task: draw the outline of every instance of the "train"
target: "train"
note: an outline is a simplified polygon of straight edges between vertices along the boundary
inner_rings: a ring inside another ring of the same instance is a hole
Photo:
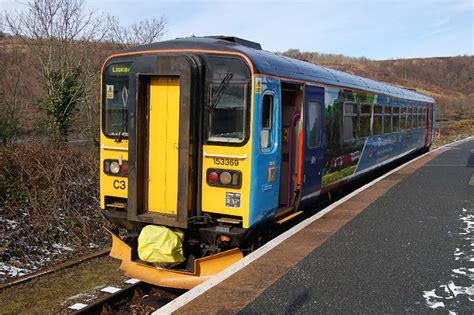
[[[128,49],[107,58],[103,65],[101,75],[100,204],[104,216],[125,233],[112,232],[111,256],[122,260],[121,268],[127,275],[157,285],[179,288],[191,288],[242,258],[244,254],[255,249],[270,230],[298,216],[329,194],[393,161],[415,152],[427,151],[432,144],[435,116],[435,99],[410,89],[390,85],[263,50],[258,43],[232,36],[208,36],[180,38]]]

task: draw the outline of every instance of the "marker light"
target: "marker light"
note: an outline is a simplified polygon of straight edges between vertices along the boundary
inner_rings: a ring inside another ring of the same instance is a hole
[[[118,162],[114,161],[110,163],[110,171],[114,174],[118,174],[120,170],[120,166]]]
[[[208,175],[208,181],[212,183],[217,183],[217,182],[219,178],[218,174],[215,172],[210,172]]]
[[[123,164],[121,167],[121,173],[124,174],[128,174],[128,165]]]

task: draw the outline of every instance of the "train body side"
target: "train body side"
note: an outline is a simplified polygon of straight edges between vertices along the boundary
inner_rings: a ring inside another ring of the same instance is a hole
[[[324,103],[321,124],[321,143],[323,154],[323,161],[319,170],[308,169],[306,161],[316,160],[308,146],[308,114],[303,110],[301,129],[305,137],[302,162],[306,167],[301,166],[301,193],[297,205],[297,209],[305,209],[317,203],[320,195],[342,187],[349,181],[375,170],[384,165],[416,151],[428,149],[431,144],[434,125],[434,104],[404,100],[368,92],[321,86],[324,91]],[[254,93],[253,123],[252,172],[250,203],[249,225],[253,226],[271,219],[282,205],[278,198],[278,181],[272,181],[269,177],[270,171],[277,179],[284,170],[282,166],[282,113],[281,80],[263,77],[253,79],[261,88],[261,93]],[[271,150],[262,150],[260,145],[261,141],[262,97],[267,93],[276,94],[274,116],[276,130],[272,135],[271,141],[275,143]],[[351,104],[356,107],[356,111],[353,137],[348,135],[347,121],[351,118],[344,109]],[[307,185],[315,175],[320,182],[316,189]],[[365,114],[361,114],[361,106],[366,106]],[[303,88],[313,87],[307,85]]]

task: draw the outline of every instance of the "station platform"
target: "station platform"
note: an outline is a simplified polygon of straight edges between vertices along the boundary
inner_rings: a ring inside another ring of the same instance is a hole
[[[467,167],[469,151],[474,149],[474,136],[464,140],[438,149],[405,164],[384,176],[364,186],[286,232],[210,280],[191,290],[156,312],[177,314],[192,313],[389,313],[423,313],[435,310],[472,313],[474,308],[474,167]]]

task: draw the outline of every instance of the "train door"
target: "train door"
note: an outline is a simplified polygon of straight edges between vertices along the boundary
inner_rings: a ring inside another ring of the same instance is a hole
[[[180,86],[178,78],[168,77],[158,77],[150,80],[149,130],[148,141],[149,154],[148,165],[148,211],[170,214],[177,214],[178,192],[178,154],[179,132],[180,119],[179,118]]]
[[[279,190],[279,207],[285,211],[292,209],[295,203],[299,198],[300,188],[298,180],[301,175],[300,170],[301,170],[299,157],[300,149],[300,140],[302,135],[301,130],[301,115],[303,108],[303,86],[298,84],[283,82],[281,85],[281,166]]]
[[[304,161],[303,165],[304,169],[302,199],[308,199],[308,197],[315,197],[318,195],[321,188],[322,173],[323,169],[323,147],[322,143],[324,115],[324,88],[311,86],[306,86],[305,89],[304,104],[304,128],[305,136],[304,157]]]

